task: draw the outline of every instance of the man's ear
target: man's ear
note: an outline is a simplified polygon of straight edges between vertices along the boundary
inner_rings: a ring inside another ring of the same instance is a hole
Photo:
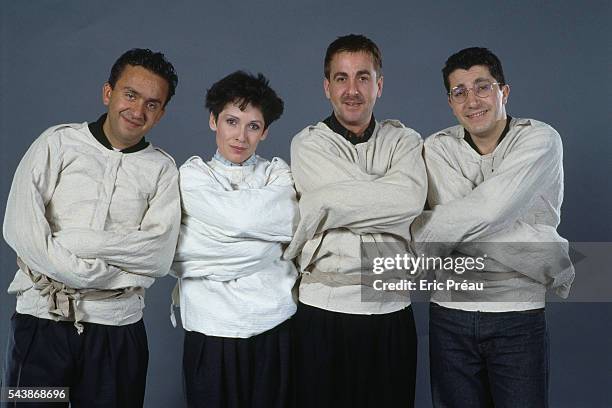
[[[510,86],[507,84],[505,84],[502,89],[502,100],[504,105],[507,103],[510,91]]]
[[[325,94],[327,99],[330,99],[330,93],[329,89],[330,81],[325,77],[323,82],[323,86]]]
[[[108,106],[110,102],[111,94],[113,89],[110,83],[106,82],[103,86],[102,91],[102,95],[103,105]]]
[[[377,79],[378,92],[377,90],[377,96],[379,99],[382,95],[384,78],[382,75]]]

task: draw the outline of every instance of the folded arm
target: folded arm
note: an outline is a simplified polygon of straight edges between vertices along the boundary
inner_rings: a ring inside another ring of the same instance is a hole
[[[175,168],[169,168],[165,174],[160,178],[157,191],[149,202],[149,206],[144,215],[138,230],[128,232],[114,231],[101,231],[77,228],[59,231],[56,235],[58,239],[73,251],[77,256],[85,258],[99,258],[130,273],[156,278],[164,276],[169,272],[177,242],[180,220],[180,198],[178,188],[178,173]]]
[[[9,195],[4,219],[3,232],[6,241],[14,249],[16,253],[32,271],[43,274],[70,287],[77,289],[90,288],[106,288],[112,280],[125,272],[108,264],[100,258],[82,259],[61,244],[53,235],[45,214],[46,205],[52,198],[61,170],[61,151],[59,147],[59,138],[50,139],[49,134],[45,133],[33,143],[21,161],[16,171]]]
[[[348,180],[331,183],[306,192],[301,196],[300,209],[303,217],[315,216],[313,225],[303,226],[314,234],[335,228],[347,228],[357,234],[374,233],[388,233],[408,237],[410,223],[422,211],[425,201],[427,186],[425,167],[421,155],[422,144],[412,142],[402,137],[394,154],[391,165],[386,174],[373,180]]]
[[[379,233],[392,234],[406,238],[410,235],[409,228],[412,221],[423,209],[427,188],[425,167],[421,156],[422,144],[420,138],[401,137],[393,151],[389,168],[385,174],[381,176],[367,174],[356,164],[334,152],[332,147],[327,149],[315,143],[300,140],[292,142],[292,167],[298,188],[302,194],[300,200],[300,222],[294,238],[285,256],[290,257],[296,254],[306,242],[317,234],[335,228],[347,228],[356,234]]]
[[[448,153],[444,152],[442,146],[426,147],[425,153],[429,182],[428,201],[433,210],[424,212],[412,225],[414,240],[412,244],[417,253],[426,253],[431,256],[445,256],[453,250],[472,256],[481,256],[486,253],[488,258],[550,287],[566,287],[573,278],[573,269],[567,250],[567,241],[560,237],[552,225],[531,225],[518,219],[532,198],[538,197],[537,189],[557,175],[561,162],[560,151],[556,151],[557,143],[553,141],[549,147],[542,141],[538,142],[534,140],[531,144],[519,146],[504,160],[513,161],[518,157],[529,158],[540,162],[519,164],[529,168],[530,176],[526,182],[521,182],[521,174],[516,163],[496,169],[496,175],[474,188],[473,183],[462,175],[450,161]],[[509,220],[502,220],[493,228],[482,228],[474,232],[483,219],[478,213],[489,202],[498,209],[488,210],[500,215],[507,214]],[[474,197],[482,197],[489,193],[489,200],[484,200],[477,206]],[[453,229],[462,227],[464,232],[458,234]],[[448,213],[454,208],[455,214]],[[443,224],[444,216],[448,217]]]
[[[182,189],[183,208],[185,213],[203,223],[203,227],[210,230],[222,231],[224,235],[238,238],[255,239],[277,242],[286,242],[291,239],[298,212],[294,189],[290,186],[269,186],[259,189],[254,189],[227,191],[220,191],[209,186],[198,186]]]
[[[233,190],[231,186],[223,184],[226,180],[222,178],[218,180],[208,167],[196,164],[181,166],[181,191],[183,202],[183,215],[181,231],[173,266],[173,273],[180,278],[193,278],[204,277],[211,280],[227,281],[244,277],[268,268],[270,263],[278,261],[282,254],[281,243],[290,242],[297,223],[298,211],[291,173],[287,164],[275,158],[269,165],[257,169],[245,183],[252,187]]]
[[[538,129],[517,141],[511,152],[505,157],[503,162],[491,177],[477,186],[466,194],[467,183],[458,179],[460,176],[457,171],[451,168],[441,152],[433,143],[425,148],[425,157],[433,193],[429,197],[449,201],[443,202],[429,202],[434,209],[423,214],[414,225],[415,238],[421,241],[450,243],[476,241],[483,237],[503,230],[518,219],[528,204],[538,196],[538,190],[556,177],[561,169],[561,144],[559,136],[552,130]],[[456,199],[450,192],[456,190]]]
[[[266,175],[265,184],[257,187],[234,190],[221,189],[217,183],[211,184],[197,168],[181,167],[181,193],[183,204],[183,210],[186,215],[200,222],[203,230],[213,235],[221,234],[230,237],[261,240],[273,242],[286,242],[290,241],[297,223],[298,213],[297,202],[291,174],[287,165],[275,163],[268,167],[275,166],[271,174]]]
[[[282,251],[279,245],[270,242],[237,240],[233,242],[220,242],[213,239],[193,236],[191,231],[186,231],[182,229],[178,247],[172,267],[173,275],[180,278],[205,278],[216,281],[228,281],[241,278],[265,270],[272,263],[280,259]]]

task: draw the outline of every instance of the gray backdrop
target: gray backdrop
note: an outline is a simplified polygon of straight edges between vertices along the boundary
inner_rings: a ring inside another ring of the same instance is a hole
[[[378,43],[384,56],[385,87],[375,111],[378,118],[396,118],[425,135],[455,123],[445,99],[440,70],[445,58],[459,49],[475,45],[490,47],[501,58],[511,90],[507,112],[514,116],[535,118],[552,124],[562,136],[565,149],[566,190],[560,232],[571,241],[612,241],[610,206],[612,195],[608,178],[612,171],[609,126],[611,99],[610,20],[612,16],[610,1],[518,1],[497,5],[490,1],[376,2],[361,0],[338,2],[315,0],[289,5],[281,1],[239,2],[234,0],[210,2],[157,2],[151,1],[109,2],[1,0],[1,123],[1,148],[0,210],[3,214],[13,172],[27,147],[46,128],[56,123],[94,121],[103,110],[101,88],[115,59],[128,48],[146,47],[164,52],[180,74],[177,92],[160,124],[151,133],[148,138],[171,153],[179,164],[191,155],[210,156],[214,151],[214,138],[208,128],[203,96],[210,84],[238,68],[266,74],[286,103],[286,114],[270,129],[270,135],[257,152],[264,157],[279,156],[288,160],[291,135],[329,114],[330,107],[322,91],[322,60],[327,45],[338,36],[352,32],[366,34]],[[551,342],[551,407],[612,407],[609,387],[612,376],[610,345],[612,302],[592,303],[551,303],[547,309]],[[172,278],[160,279],[147,294],[146,320],[150,351],[146,406],[163,408],[182,404],[181,361],[183,330],[172,328],[168,318]],[[4,292],[16,270],[14,254],[2,240],[0,284],[0,350],[5,351],[8,322],[16,301]],[[427,353],[427,304],[415,304],[419,336],[419,361],[417,387],[417,407],[430,407]]]

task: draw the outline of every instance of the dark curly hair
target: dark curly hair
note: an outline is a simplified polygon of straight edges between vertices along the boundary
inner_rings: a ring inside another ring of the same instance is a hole
[[[330,79],[331,62],[334,56],[335,55],[342,52],[348,52],[352,53],[363,52],[371,55],[378,78],[382,75],[382,55],[377,45],[372,40],[362,35],[350,34],[339,37],[330,44],[327,49],[324,61],[324,72],[325,78]]]
[[[233,103],[238,104],[239,108],[244,111],[249,103],[254,107],[260,109],[264,118],[264,129],[276,120],[282,115],[284,108],[284,104],[282,100],[269,85],[269,82],[264,75],[260,73],[256,76],[243,71],[236,71],[213,84],[206,94],[206,108],[210,110],[216,119],[228,103]]]
[[[168,94],[164,106],[165,107],[175,93],[178,82],[178,77],[172,64],[165,58],[164,54],[158,52],[154,52],[149,49],[134,48],[121,55],[112,66],[108,82],[113,88],[120,77],[126,65],[137,66],[141,66],[165,79],[168,84]]]
[[[457,69],[469,70],[472,66],[481,65],[488,67],[490,73],[501,86],[506,84],[501,62],[498,57],[489,50],[490,49],[479,47],[469,47],[471,48],[466,48],[450,56],[447,60],[442,70],[445,87],[448,93],[450,89],[449,75]]]

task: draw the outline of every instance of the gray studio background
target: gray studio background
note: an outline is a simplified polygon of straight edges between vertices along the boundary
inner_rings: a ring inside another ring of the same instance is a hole
[[[610,1],[521,1],[498,4],[489,1],[375,2],[360,0],[336,2],[318,0],[301,2],[263,1],[151,2],[14,1],[0,0],[0,45],[0,130],[1,144],[0,213],[4,210],[13,172],[25,150],[44,129],[56,123],[93,121],[104,111],[100,90],[115,59],[128,48],[146,47],[164,52],[177,68],[180,83],[163,119],[147,138],[173,155],[179,165],[192,155],[210,156],[214,151],[214,138],[207,125],[203,96],[210,84],[238,68],[264,73],[285,101],[286,111],[257,151],[264,157],[280,156],[288,161],[290,138],[302,128],[327,116],[331,110],[322,90],[322,61],[327,44],[338,36],[352,32],[368,34],[382,48],[385,79],[383,97],[376,103],[376,118],[397,118],[424,136],[455,123],[446,102],[440,69],[448,55],[464,47],[478,45],[490,47],[502,60],[511,91],[507,111],[514,116],[535,118],[552,124],[564,138],[565,196],[560,233],[571,241],[612,241],[610,177],[612,152],[610,139],[611,75]],[[610,392],[611,369],[612,303],[564,303],[552,303],[547,307],[551,344],[551,407],[612,407]],[[173,329],[168,318],[172,278],[163,278],[148,291],[145,314],[150,350],[146,407],[182,406],[182,329]],[[10,317],[16,301],[5,292],[16,270],[14,254],[2,239],[0,281],[0,355],[4,356]],[[417,407],[430,407],[428,371],[427,304],[415,304],[419,343]]]

